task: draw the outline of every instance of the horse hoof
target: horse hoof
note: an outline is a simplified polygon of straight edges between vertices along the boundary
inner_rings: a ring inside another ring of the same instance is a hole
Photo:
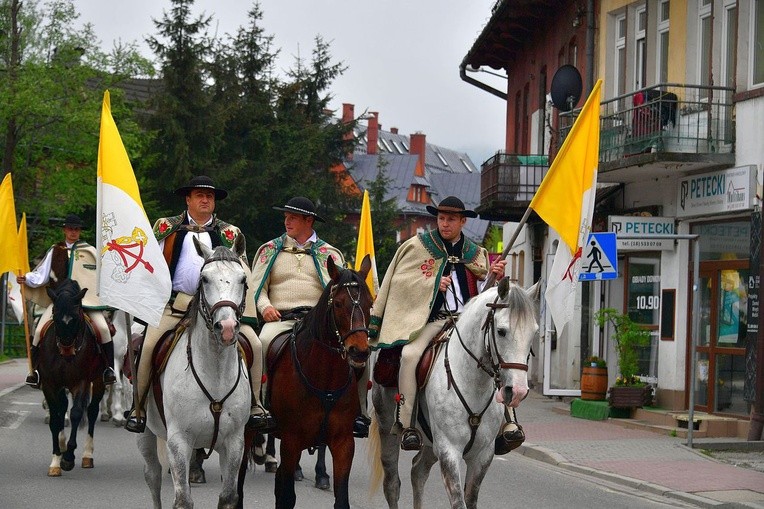
[[[63,458],[62,458],[60,463],[61,465],[61,469],[65,471],[71,471],[74,467],[74,461],[67,460]]]
[[[316,479],[315,483],[315,487],[322,490],[328,490],[330,486],[330,481],[329,476],[317,476]]]
[[[62,469],[59,467],[49,467],[48,474],[49,477],[60,477],[62,474]]]
[[[94,468],[94,463],[93,458],[87,458],[83,457],[81,467],[87,469]]]
[[[298,467],[295,471],[294,474],[294,480],[297,481],[302,481],[304,478],[304,476],[301,468]]]
[[[265,463],[265,471],[269,473],[274,473],[276,472],[278,468],[278,464],[275,460],[271,462],[267,461]]]
[[[101,413],[100,416],[100,421],[103,422],[107,422],[110,420],[110,416],[109,415],[105,413]]]
[[[206,484],[206,477],[204,471],[199,471],[191,470],[189,473],[189,482],[196,484]]]
[[[50,422],[50,416],[48,415],[46,415],[44,419],[44,423],[47,424],[51,423]]]
[[[262,446],[255,446],[253,456],[253,460],[256,465],[263,465],[266,461],[266,455]]]

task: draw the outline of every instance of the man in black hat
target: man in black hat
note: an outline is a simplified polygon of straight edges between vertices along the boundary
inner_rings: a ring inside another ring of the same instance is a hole
[[[428,205],[426,210],[437,217],[437,230],[424,232],[405,241],[398,249],[385,275],[371,312],[370,337],[374,348],[388,348],[403,344],[398,380],[398,419],[392,431],[401,434],[401,447],[405,450],[420,450],[423,441],[413,422],[413,410],[417,394],[416,367],[427,345],[436,334],[442,330],[449,316],[458,315],[467,301],[478,292],[478,280],[484,280],[490,270],[497,275],[497,280],[503,277],[506,260],[497,260],[489,267],[487,251],[464,236],[462,230],[468,218],[478,217],[474,211],[466,209],[462,201],[454,196],[448,196],[436,207]]]
[[[152,354],[159,340],[165,332],[174,328],[183,316],[198,286],[204,260],[197,252],[193,244],[193,237],[212,249],[220,245],[231,248],[238,237],[243,235],[237,227],[221,220],[214,214],[216,201],[226,199],[228,192],[216,187],[211,178],[206,176],[197,176],[192,178],[188,184],[177,189],[174,194],[185,198],[187,210],[180,215],[158,219],[153,228],[154,234],[159,242],[170,271],[173,287],[172,297],[166,307],[158,327],[148,327],[142,348],[138,368],[135,407],[129,416],[125,426],[128,431],[139,433],[145,431],[145,414],[143,405],[149,388]],[[261,430],[267,429],[272,423],[271,417],[260,403],[259,395],[262,376],[261,343],[251,326],[256,320],[251,298],[247,298],[247,304],[241,320],[240,333],[246,337],[252,348],[254,355],[253,367],[250,371],[250,379],[253,396],[251,413],[248,426]],[[241,263],[248,273],[249,267],[245,257]]]
[[[95,281],[95,271],[97,254],[95,248],[80,239],[83,226],[82,220],[75,214],[68,214],[62,224],[64,240],[51,246],[35,269],[16,279],[19,284],[24,284],[31,289],[29,294],[32,301],[47,308],[37,323],[30,351],[31,361],[33,371],[26,377],[26,384],[39,389],[40,378],[37,369],[39,358],[39,345],[42,329],[51,320],[53,305],[44,288],[55,289],[62,279],[70,278],[77,281],[83,289],[88,289],[82,302],[84,311],[88,316],[97,334],[107,366],[103,374],[104,384],[115,384],[116,378],[112,367],[114,363],[114,352],[111,334],[96,292]]]
[[[317,214],[313,201],[304,197],[293,197],[282,207],[276,206],[272,209],[284,212],[284,234],[260,246],[254,258],[252,267],[254,296],[258,314],[262,319],[263,325],[259,335],[263,346],[263,351],[267,352],[269,344],[278,334],[291,330],[298,319],[317,303],[325,287],[330,280],[326,264],[328,257],[332,256],[338,266],[344,266],[344,258],[341,252],[318,237],[314,229],[315,222],[326,222]],[[266,461],[276,461],[269,457]]]

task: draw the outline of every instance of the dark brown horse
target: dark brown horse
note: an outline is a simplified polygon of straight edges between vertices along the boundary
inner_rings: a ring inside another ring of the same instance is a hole
[[[368,325],[372,299],[365,280],[372,265],[367,255],[359,272],[337,267],[331,257],[326,261],[331,280],[316,305],[303,319],[285,342],[277,339],[272,342],[268,356],[268,377],[271,388],[270,397],[270,409],[277,423],[276,437],[280,439],[280,464],[276,473],[274,490],[277,508],[295,508],[294,473],[303,450],[323,444],[327,444],[333,460],[333,483],[335,498],[334,508],[349,508],[349,479],[355,447],[353,432],[353,424],[360,411],[354,369],[364,367],[370,353],[368,343]],[[242,490],[247,462],[243,460],[239,478],[240,501],[244,500]]]
[[[55,290],[47,289],[48,294],[53,302],[53,320],[43,331],[42,339],[39,345],[39,369],[42,389],[50,411],[50,428],[53,446],[53,458],[48,472],[49,476],[60,476],[62,469],[69,472],[74,467],[78,428],[87,408],[88,434],[83,454],[82,468],[93,468],[93,433],[99,410],[99,405],[104,393],[102,374],[106,366],[105,357],[101,354],[96,337],[84,314],[81,303],[87,289],[81,289],[76,281],[64,279]],[[65,389],[70,391],[73,401],[70,414],[71,432],[67,444],[63,444],[64,421],[68,405],[68,399]]]

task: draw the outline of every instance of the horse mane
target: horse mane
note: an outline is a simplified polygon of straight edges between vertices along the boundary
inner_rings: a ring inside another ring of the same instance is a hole
[[[510,289],[505,299],[498,299],[499,302],[505,303],[509,306],[510,314],[514,323],[532,321],[536,320],[537,310],[533,300],[522,287],[514,284],[510,284]],[[498,287],[492,287],[469,300],[466,304],[460,320],[463,320],[465,314],[469,316],[475,315],[476,319],[482,322],[483,318],[488,311],[486,305],[495,301],[498,297]],[[476,306],[480,309],[472,311]]]

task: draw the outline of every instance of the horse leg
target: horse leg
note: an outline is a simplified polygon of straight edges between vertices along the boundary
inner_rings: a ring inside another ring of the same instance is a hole
[[[138,448],[144,459],[144,479],[150,491],[154,508],[161,509],[161,499],[162,467],[159,458],[157,447],[157,438],[152,432],[147,429],[144,433],[138,434],[137,441]]]
[[[296,501],[294,473],[299,461],[302,450],[294,446],[290,446],[290,442],[299,443],[299,437],[290,440],[288,436],[283,436],[281,440],[280,449],[280,457],[281,461],[276,471],[275,479],[274,492],[276,501],[275,505],[276,509],[291,509],[295,507]]]
[[[275,458],[276,451],[275,448],[275,438],[272,434],[268,434],[267,437],[265,461],[265,471],[271,473],[275,473],[277,470],[278,464]]]
[[[237,499],[236,509],[243,509],[244,482],[245,482],[247,470],[250,462],[250,455],[254,456],[256,453],[254,452],[256,447],[257,435],[262,438],[262,434],[258,432],[251,430],[245,428],[244,437],[244,449],[242,455],[242,459],[239,465],[237,483]]]
[[[415,456],[412,462],[411,477],[413,492],[414,509],[419,509],[426,506],[423,503],[424,487],[429,476],[432,466],[437,462],[437,458],[434,454],[432,448],[428,446],[424,446]]]
[[[190,459],[189,468],[189,483],[202,484],[206,483],[206,476],[203,468],[203,464],[205,452],[203,448],[195,449]]]
[[[459,466],[460,468],[460,456],[452,449],[443,446],[439,456],[440,468],[444,484],[450,500],[452,509],[461,509],[465,507],[464,497],[461,485]]]
[[[167,448],[174,488],[174,501],[173,508],[193,508],[193,502],[191,498],[189,479],[189,465],[191,456],[195,453],[190,445],[191,440],[180,431],[168,429]]]
[[[465,482],[465,492],[464,496],[467,509],[477,509],[479,491],[483,480],[493,459],[493,454],[491,454],[489,448],[489,453],[467,462],[467,466]]]
[[[61,462],[62,449],[65,449],[65,444],[62,438],[64,427],[64,417],[68,404],[68,400],[63,389],[60,389],[53,393],[45,392],[45,396],[49,412],[48,424],[51,433],[53,450],[51,463],[48,470],[48,476],[55,477],[61,476],[62,473]]]
[[[236,482],[237,480],[237,473],[243,457],[245,448],[245,443],[243,434],[236,434],[223,442],[218,449],[222,479],[222,488],[219,496],[218,509],[236,509],[238,499]]]
[[[115,385],[111,386],[107,389],[108,394],[106,398],[102,399],[100,406],[100,420],[103,422],[107,422],[114,416],[111,410],[111,406],[113,402],[115,390]]]
[[[73,396],[72,406],[70,411],[71,425],[70,435],[67,444],[67,448],[62,457],[61,466],[64,471],[69,471],[73,469],[75,461],[75,453],[77,446],[77,437],[78,429],[84,415],[86,406],[88,405],[90,398],[90,389],[89,384],[85,383]]]
[[[327,473],[326,466],[326,445],[322,444],[318,448],[317,460],[315,470],[316,475],[315,480],[315,486],[320,489],[325,490],[329,489],[330,485],[330,479]]]
[[[349,496],[349,481],[353,458],[355,450],[355,442],[351,433],[346,436],[342,436],[332,441],[329,445],[333,460],[334,488],[335,502],[334,509],[350,509]]]
[[[397,436],[393,435],[388,432],[389,428],[384,429],[380,426],[379,431],[381,446],[381,461],[384,473],[383,484],[383,491],[389,508],[394,509],[398,509],[398,501],[400,497],[400,492],[401,482],[398,470],[399,454],[400,450]]]
[[[94,468],[93,458],[94,448],[94,430],[98,417],[100,403],[102,402],[105,390],[103,384],[94,382],[92,398],[87,408],[88,420],[88,434],[86,439],[81,462],[82,468]]]

